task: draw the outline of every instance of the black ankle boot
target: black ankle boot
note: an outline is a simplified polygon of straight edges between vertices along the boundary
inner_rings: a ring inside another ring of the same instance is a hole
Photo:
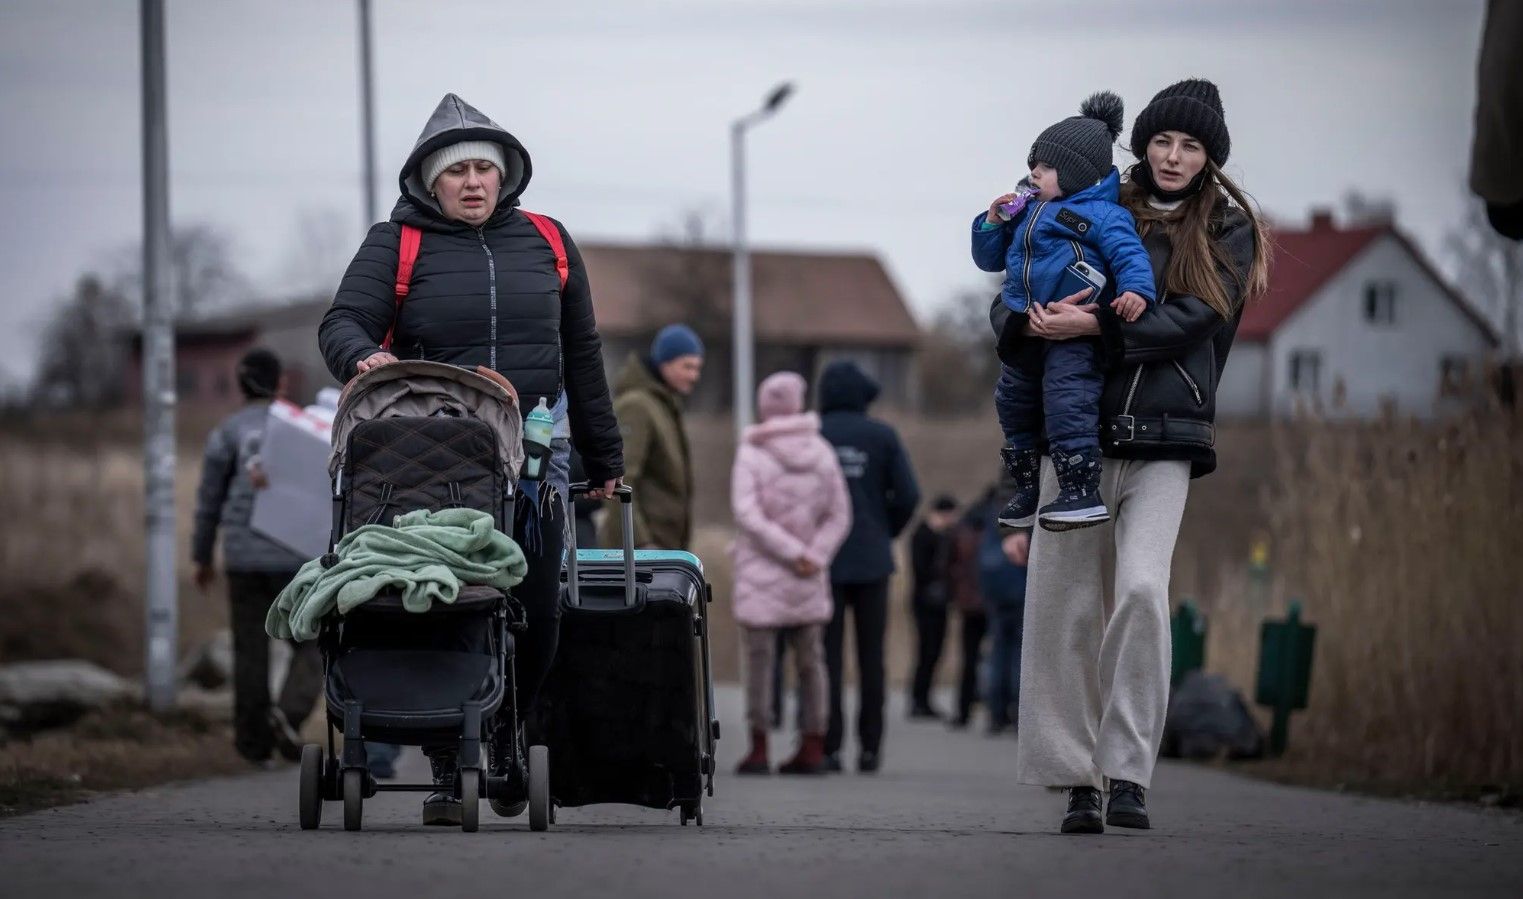
[[[1150,829],[1150,822],[1144,801],[1144,788],[1133,782],[1121,780],[1111,781],[1109,800],[1106,817],[1106,823],[1112,826],[1139,829]]]
[[[513,758],[513,741],[517,741],[518,757],[527,774],[527,749],[523,726],[500,728],[492,745],[493,763],[492,775],[499,776],[506,775]],[[489,806],[498,817],[511,818],[517,817],[525,811],[528,805],[527,778],[522,781],[520,790],[509,796],[489,799]]]
[[[1098,449],[1065,454],[1059,451],[1052,457],[1059,485],[1059,494],[1056,500],[1041,508],[1038,519],[1043,528],[1050,531],[1064,531],[1093,526],[1109,520],[1109,513],[1100,496],[1100,488],[1102,468],[1101,454]]]
[[[998,516],[999,525],[1011,528],[1028,528],[1034,525],[1040,493],[1040,457],[1036,449],[1020,450],[1008,446],[1001,449],[1001,457],[1007,471],[1014,480],[1016,487],[1016,493]]]
[[[1101,816],[1102,800],[1100,791],[1096,787],[1070,787],[1068,809],[1061,826],[1061,832],[1065,834],[1096,834],[1103,833],[1104,827]]]
[[[440,789],[426,797],[423,806],[423,823],[427,825],[460,826],[462,817],[461,801],[456,795],[457,757],[455,752],[436,752],[429,757],[434,783]]]

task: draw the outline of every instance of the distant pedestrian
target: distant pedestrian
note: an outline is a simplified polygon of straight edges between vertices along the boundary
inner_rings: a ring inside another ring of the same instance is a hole
[[[980,594],[983,598],[991,641],[985,702],[989,716],[988,733],[996,736],[1018,726],[1021,661],[1030,533],[1024,530],[1007,532],[998,527],[996,510],[990,510],[979,537],[977,559]]]
[[[1000,509],[999,491],[992,487],[968,508],[953,529],[953,543],[949,579],[953,606],[959,616],[960,664],[958,682],[957,711],[948,724],[954,730],[966,729],[970,724],[974,707],[983,701],[980,686],[983,663],[983,645],[987,629],[987,616],[979,578],[978,551],[985,528]]]
[[[826,740],[827,768],[836,771],[842,770],[839,754],[844,742],[844,711],[842,704],[844,673],[843,647],[848,610],[854,620],[859,695],[856,732],[859,743],[858,772],[873,773],[880,768],[884,721],[885,685],[884,648],[886,636],[889,579],[895,569],[891,543],[901,534],[913,515],[921,496],[910,461],[894,428],[867,415],[867,408],[878,396],[879,386],[853,362],[843,361],[830,364],[822,374],[819,389],[822,431],[838,454],[852,503],[852,529],[831,567],[830,576],[835,607],[825,640],[830,679],[830,725]]]
[[[801,375],[782,371],[765,379],[758,390],[757,409],[760,422],[746,429],[732,469],[731,500],[737,531],[734,547],[734,616],[743,629],[751,749],[736,771],[740,774],[769,774],[768,736],[777,636],[784,633],[794,652],[801,697],[801,738],[797,754],[778,768],[782,774],[824,773],[824,740],[829,717],[823,632],[833,613],[828,568],[851,525],[851,505],[834,449],[820,434],[820,417],[803,411],[806,386]]]
[[[693,469],[683,418],[683,403],[700,381],[705,353],[703,342],[691,328],[681,323],[665,326],[654,339],[648,353],[631,355],[615,386],[614,408],[624,445],[625,481],[635,489],[633,542],[637,548],[688,549],[692,534]],[[622,546],[622,524],[620,515],[606,515],[600,537],[605,547]]]
[[[951,602],[953,553],[956,536],[957,504],[953,497],[942,495],[935,500],[930,510],[915,529],[911,538],[911,559],[912,577],[911,608],[917,639],[916,663],[911,682],[909,718],[914,719],[940,719],[944,716],[932,703],[931,692],[945,641]]]
[[[323,688],[322,662],[316,642],[294,643],[287,676],[276,700],[271,702],[269,679],[269,640],[263,625],[270,605],[307,559],[249,528],[256,490],[265,485],[255,463],[272,401],[281,396],[287,383],[278,356],[259,347],[246,353],[237,364],[236,381],[245,401],[242,407],[215,427],[207,439],[198,491],[191,550],[195,585],[205,593],[215,581],[214,552],[220,531],[223,567],[227,574],[234,670],[234,744],[240,755],[257,764],[265,763],[276,749],[288,760],[298,759],[302,742],[298,733]]]

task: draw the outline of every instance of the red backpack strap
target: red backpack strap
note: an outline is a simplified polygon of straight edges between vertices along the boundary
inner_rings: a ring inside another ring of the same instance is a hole
[[[559,229],[549,217],[525,210],[520,210],[531,222],[550,246],[555,255],[556,268],[561,290],[565,289],[569,274],[569,265],[562,237]]]
[[[389,352],[393,342],[396,324],[403,303],[410,290],[410,284],[421,241],[421,230],[415,226],[402,224],[396,278],[394,286],[395,302],[395,309],[392,323],[380,348]]]

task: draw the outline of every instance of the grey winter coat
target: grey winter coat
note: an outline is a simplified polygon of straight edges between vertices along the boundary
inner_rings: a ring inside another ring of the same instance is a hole
[[[253,508],[255,490],[248,471],[249,462],[258,452],[268,415],[269,401],[254,400],[216,426],[208,437],[197,499],[192,545],[192,561],[204,565],[211,565],[218,531],[222,531],[223,567],[230,572],[295,572],[307,559],[251,530],[249,524]]]

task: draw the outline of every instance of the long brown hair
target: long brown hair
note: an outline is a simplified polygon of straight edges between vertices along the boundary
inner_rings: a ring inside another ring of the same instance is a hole
[[[1251,200],[1214,162],[1207,160],[1202,186],[1174,210],[1159,209],[1149,203],[1149,190],[1133,172],[1121,187],[1120,201],[1135,217],[1139,233],[1143,237],[1161,227],[1173,247],[1161,289],[1199,297],[1227,320],[1237,313],[1237,305],[1260,297],[1267,289],[1271,246],[1265,227]],[[1254,256],[1247,272],[1241,272],[1214,236],[1215,227],[1229,207],[1237,207],[1248,219],[1255,241]],[[1226,271],[1236,282],[1237,303],[1220,272]],[[1135,165],[1149,165],[1145,158]]]

